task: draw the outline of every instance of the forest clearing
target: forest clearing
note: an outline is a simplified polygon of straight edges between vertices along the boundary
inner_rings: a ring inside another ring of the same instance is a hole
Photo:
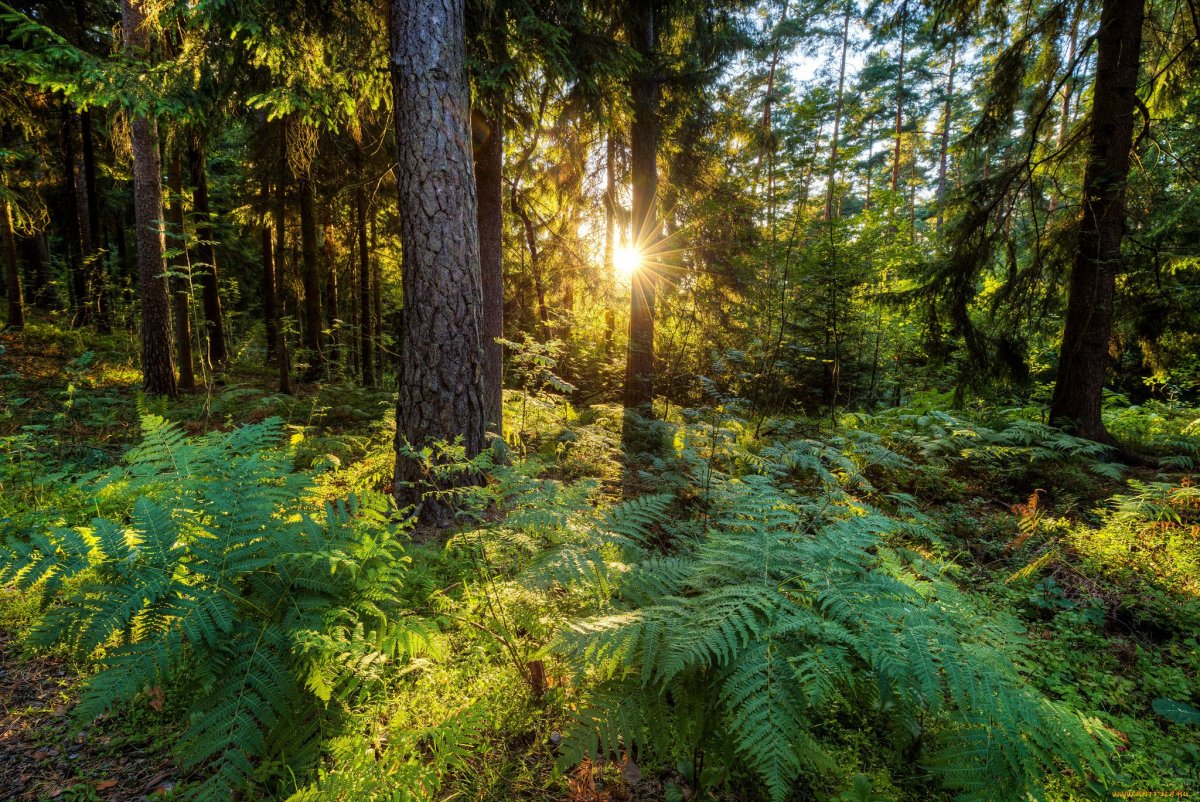
[[[560,800],[564,802],[1043,802],[1200,796],[1200,12],[1192,0],[616,0],[304,0],[295,3],[152,0],[53,0],[0,5],[0,249],[4,267],[0,345],[0,799],[111,802],[139,800]]]

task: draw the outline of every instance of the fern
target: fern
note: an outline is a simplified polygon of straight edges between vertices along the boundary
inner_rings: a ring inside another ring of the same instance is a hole
[[[1007,800],[1033,793],[1066,767],[1082,778],[1108,778],[1109,740],[1098,723],[1068,710],[1031,689],[1023,670],[1025,643],[1018,621],[978,610],[972,597],[944,579],[944,568],[890,543],[908,527],[848,495],[862,466],[887,457],[833,459],[818,442],[804,441],[761,448],[757,460],[740,459],[750,473],[721,472],[708,489],[707,532],[697,537],[658,537],[650,533],[688,531],[668,498],[656,496],[629,501],[598,516],[582,540],[562,547],[561,552],[608,554],[606,564],[622,567],[603,574],[610,611],[572,622],[560,637],[557,649],[597,682],[600,699],[578,716],[571,755],[616,753],[636,746],[675,760],[697,748],[730,759],[754,777],[773,801],[788,798],[799,779],[836,786],[835,746],[828,724],[835,715],[884,715],[901,747],[918,746],[926,769],[969,798]],[[928,423],[952,435],[956,422],[937,415]],[[542,574],[541,582],[555,582],[560,574]],[[813,487],[824,488],[820,497],[808,496]],[[586,570],[571,581],[587,582]]]
[[[389,668],[437,650],[437,635],[399,605],[407,562],[402,541],[387,520],[390,500],[372,495],[321,505],[300,500],[311,496],[312,478],[292,471],[290,453],[277,447],[283,430],[278,419],[192,440],[161,419],[145,419],[143,440],[101,484],[136,497],[126,523],[98,518],[87,528],[35,533],[25,545],[14,545],[0,561],[0,576],[24,588],[40,587],[51,604],[30,636],[33,646],[67,645],[79,658],[97,658],[98,672],[90,679],[74,714],[81,724],[157,685],[188,693],[191,709],[178,749],[181,766],[202,769],[208,777],[192,794],[197,800],[222,800],[251,783],[262,759],[280,760],[301,775],[316,764],[325,731],[335,731],[342,714],[381,685]]]

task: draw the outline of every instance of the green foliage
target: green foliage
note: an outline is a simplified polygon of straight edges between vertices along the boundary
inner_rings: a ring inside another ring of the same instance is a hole
[[[256,776],[256,762],[275,759],[300,771],[315,764],[323,734],[335,733],[346,711],[379,688],[388,671],[435,647],[431,632],[398,604],[408,560],[402,535],[388,521],[389,499],[373,494],[322,505],[304,501],[312,489],[312,477],[291,471],[291,454],[277,446],[283,432],[278,418],[193,440],[162,419],[146,418],[142,442],[96,488],[114,484],[135,500],[127,521],[96,518],[90,526],[31,533],[27,542],[15,542],[0,564],[0,581],[42,590],[49,606],[29,639],[35,649],[64,645],[80,659],[95,659],[100,670],[90,679],[74,715],[82,724],[154,687],[169,687],[185,696],[191,710],[178,750],[184,768],[212,767],[212,775],[195,790],[195,799],[225,799]]]
[[[1085,784],[1108,780],[1110,740],[1098,721],[1077,713],[1030,688],[1024,627],[1012,617],[992,614],[947,578],[947,568],[895,543],[907,525],[850,496],[851,475],[838,479],[781,457],[792,450],[785,441],[760,450],[754,471],[713,477],[705,503],[702,528],[692,527],[664,496],[628,502],[602,517],[569,552],[591,547],[595,558],[578,564],[573,583],[611,588],[607,610],[569,625],[560,647],[600,689],[573,732],[574,755],[602,756],[638,747],[672,759],[695,750],[752,774],[772,799],[786,799],[798,780],[830,791],[849,779],[839,767],[837,730],[844,725],[875,728],[965,799],[1011,799],[1035,793],[1067,768]]]

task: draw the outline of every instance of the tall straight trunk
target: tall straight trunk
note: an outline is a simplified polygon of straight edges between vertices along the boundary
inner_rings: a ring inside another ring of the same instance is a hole
[[[86,273],[83,263],[84,248],[82,238],[77,171],[76,116],[69,104],[65,103],[61,106],[61,153],[62,157],[66,211],[62,216],[64,223],[64,235],[67,258],[68,286],[72,326],[85,325],[89,319],[89,306]]]
[[[651,416],[654,385],[654,312],[656,283],[652,261],[658,244],[659,224],[656,208],[660,86],[654,71],[657,43],[655,4],[630,1],[627,11],[627,34],[630,42],[645,64],[631,79],[632,110],[633,116],[630,132],[634,243],[646,257],[631,278],[631,298],[628,348],[623,401],[626,410],[635,410],[644,417]],[[627,424],[624,434],[626,445],[631,445],[636,434]]]
[[[11,210],[7,203],[0,202],[0,248],[2,248],[5,267],[5,282],[8,304],[5,328],[12,330],[22,330],[25,324],[24,303]]]
[[[453,518],[453,506],[433,491],[477,480],[464,474],[432,481],[425,463],[410,456],[407,448],[422,449],[438,441],[459,442],[469,458],[484,448],[487,420],[483,371],[483,303],[475,183],[471,173],[470,108],[465,62],[464,0],[391,0],[391,70],[393,82],[404,301],[401,372],[397,410],[397,461],[393,489],[401,507],[412,505],[423,523],[446,524]]]
[[[865,203],[864,204],[864,210],[869,211],[871,206],[872,160],[874,141],[874,117],[872,116],[869,121],[868,145],[866,155]]]
[[[359,349],[363,383],[371,387],[375,382],[375,369],[372,345],[372,315],[369,246],[367,238],[367,205],[363,183],[365,179],[365,172],[362,166],[362,155],[360,143],[356,143],[356,161],[358,184],[354,193],[356,236],[358,251],[358,313],[359,325],[358,329]]]
[[[1101,401],[1108,358],[1116,278],[1126,218],[1125,198],[1137,104],[1136,90],[1139,76],[1144,0],[1104,0],[1097,40],[1097,58],[1089,152],[1084,177],[1082,208],[1077,249],[1069,281],[1067,311],[1050,414],[1051,422],[1072,426],[1077,435],[1102,442],[1110,439],[1101,417]]]
[[[849,28],[855,4],[847,1],[844,17],[843,31],[833,130],[830,149],[827,192],[824,213],[824,222],[830,222],[834,216],[834,202],[837,172],[837,161],[841,119],[843,111],[844,97],[844,83],[849,40]]]
[[[337,263],[337,256],[329,207],[325,207],[323,218],[323,245],[322,252],[325,265],[325,281],[323,294],[325,319],[330,329],[328,340],[327,354],[330,365],[336,365],[341,359],[340,347],[339,310],[339,293]]]
[[[202,145],[194,140],[189,150],[189,161],[193,194],[193,208],[196,216],[197,250],[200,257],[198,273],[201,285],[207,345],[207,361],[210,366],[219,366],[227,360],[227,350],[219,289],[216,253],[209,201],[206,161]]]
[[[954,80],[956,67],[957,45],[957,39],[952,44],[943,113],[939,150],[939,163],[936,196],[937,213],[936,218],[936,229],[940,231],[944,220],[944,205],[947,183],[947,176],[948,154],[954,92]]]
[[[903,117],[904,72],[905,66],[908,0],[904,0],[900,12],[899,21],[901,34],[897,78],[896,115],[894,153],[893,159],[891,191],[897,191],[899,184],[900,172]]]
[[[183,207],[183,184],[181,160],[177,150],[172,149],[168,163],[168,216],[169,232],[168,237],[172,240],[171,273],[169,284],[173,300],[176,350],[178,360],[179,390],[190,390],[195,388],[194,363],[190,312],[191,302],[191,286],[187,242],[186,225]]]
[[[374,213],[370,217],[370,237],[372,257],[371,273],[373,312],[373,322],[372,327],[375,340],[376,360],[376,374],[379,381],[383,381],[386,367],[382,323],[382,266],[378,254],[377,230]]]
[[[81,111],[80,115],[82,146],[84,187],[83,197],[85,202],[87,224],[83,240],[86,250],[83,260],[87,270],[87,282],[91,290],[90,303],[98,331],[103,334],[111,333],[111,314],[107,290],[103,251],[100,246],[100,229],[99,198],[96,179],[95,148],[90,111]]]
[[[615,333],[615,312],[612,306],[612,283],[615,277],[615,256],[617,227],[616,174],[616,145],[613,132],[609,130],[605,143],[605,160],[606,180],[604,200],[605,214],[604,269],[605,303],[604,317],[605,323],[605,355],[610,353]]]
[[[266,215],[271,199],[269,174],[265,169],[260,180],[260,201],[264,215],[260,233],[263,295],[263,314],[266,338],[266,360],[268,364],[272,363],[279,355],[278,338],[278,313],[276,299],[276,286],[272,230]]]
[[[275,239],[273,264],[277,301],[275,312],[275,329],[277,333],[277,356],[279,368],[279,393],[291,394],[290,361],[286,328],[284,322],[287,294],[284,290],[286,270],[286,196],[288,173],[288,165],[286,149],[286,138],[281,126],[279,141],[279,162],[272,213]]]
[[[175,396],[177,391],[171,346],[171,313],[169,293],[165,275],[164,243],[162,225],[163,210],[158,131],[156,121],[143,115],[132,119],[131,130],[139,290],[142,304],[142,363],[144,392],[156,395]],[[125,51],[135,58],[144,58],[150,54],[144,0],[122,0],[122,26]]]
[[[304,319],[303,332],[305,346],[308,352],[309,367],[305,377],[311,379],[320,376],[323,371],[324,355],[322,345],[322,309],[320,287],[320,269],[314,192],[310,175],[299,176],[298,185],[301,237],[302,279],[304,294]]]
[[[477,197],[477,223],[479,235],[481,282],[483,297],[483,371],[485,419],[491,432],[503,437],[502,405],[503,385],[503,349],[496,339],[503,337],[503,310],[504,296],[502,260],[503,215],[502,210],[503,133],[502,99],[497,91],[480,114],[474,117],[475,141],[474,172]],[[502,35],[499,44],[503,47]]]

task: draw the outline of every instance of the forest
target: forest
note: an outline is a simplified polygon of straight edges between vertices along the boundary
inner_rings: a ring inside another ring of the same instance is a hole
[[[1172,0],[11,0],[0,10],[0,710],[0,800],[150,801],[1059,802],[1200,796],[1200,2]]]

